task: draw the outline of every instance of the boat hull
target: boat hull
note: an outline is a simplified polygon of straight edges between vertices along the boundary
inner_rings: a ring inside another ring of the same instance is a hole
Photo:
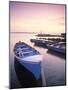
[[[48,42],[46,42],[42,40],[31,39],[31,42],[35,43],[35,45],[42,47],[44,47],[45,48],[47,43]]]
[[[66,54],[66,50],[63,50],[59,48],[60,49],[58,49],[54,47],[48,47],[48,50],[51,50],[61,54]]]
[[[31,64],[33,63],[21,62],[19,61],[18,58],[15,57],[15,70],[19,81],[22,87],[34,87],[38,86],[36,87],[40,86],[38,87],[42,86],[42,82],[41,71],[41,62],[34,64],[36,63]],[[36,69],[35,73],[34,71]],[[33,68],[35,67],[35,69]],[[32,68],[31,69],[31,67],[32,67]],[[36,74],[36,75],[35,76],[35,74]]]

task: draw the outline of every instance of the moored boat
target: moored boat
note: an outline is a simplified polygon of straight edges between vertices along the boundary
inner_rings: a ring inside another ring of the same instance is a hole
[[[34,85],[34,87],[38,86],[42,86],[42,82],[41,69],[42,55],[36,50],[30,46],[23,42],[20,42],[16,43],[14,47],[14,51],[15,65],[15,70],[19,80],[23,88],[24,87],[33,87]]]
[[[50,50],[63,54],[66,54],[66,47],[64,46],[66,46],[65,42],[56,42],[58,43],[53,43],[47,44],[47,48]]]
[[[34,43],[35,43],[35,45],[46,48],[48,43],[51,43],[53,41],[49,40],[37,39],[31,39],[30,41]]]

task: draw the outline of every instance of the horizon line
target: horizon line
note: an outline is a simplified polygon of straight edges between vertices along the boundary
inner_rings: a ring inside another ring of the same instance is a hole
[[[45,33],[35,32],[8,32],[11,33],[19,33],[30,34],[59,34],[64,33],[66,32],[56,33],[47,33],[43,32]]]
[[[12,33],[24,33],[33,34],[37,34],[39,32],[9,32]]]

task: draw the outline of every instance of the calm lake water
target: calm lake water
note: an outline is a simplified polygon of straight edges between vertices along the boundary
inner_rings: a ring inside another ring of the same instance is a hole
[[[34,34],[30,34],[16,33],[10,33],[10,83],[12,88],[17,88],[21,87],[21,86],[16,75],[16,73],[14,67],[14,57],[13,50],[15,43],[19,42],[17,41],[22,41],[28,44],[33,47],[41,53],[43,57],[43,61],[42,61],[44,73],[44,77],[46,81],[46,86],[52,86],[61,85],[65,85],[66,80],[64,79],[66,79],[65,72],[66,74],[65,69],[65,63],[66,61],[63,55],[60,56],[55,54],[56,53],[50,52],[49,52],[47,48],[44,48],[33,45],[35,44],[31,42],[30,41],[31,38],[35,38]]]

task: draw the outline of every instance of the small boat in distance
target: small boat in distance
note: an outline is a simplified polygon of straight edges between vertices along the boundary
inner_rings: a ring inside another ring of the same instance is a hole
[[[48,51],[49,50],[51,50],[57,52],[57,53],[66,54],[66,46],[65,48],[66,44],[65,42],[56,42],[58,43],[53,43],[47,44]]]
[[[41,47],[46,48],[48,43],[52,43],[54,41],[49,40],[37,39],[30,39],[30,41],[34,43],[36,45]]]
[[[41,71],[41,67],[42,55],[36,50],[30,46],[23,42],[20,42],[19,40],[19,42],[15,44],[14,48],[14,52],[15,64],[15,70],[18,77],[20,84],[21,82],[22,87],[33,87],[34,85],[34,87],[38,86],[42,86],[42,80]]]

